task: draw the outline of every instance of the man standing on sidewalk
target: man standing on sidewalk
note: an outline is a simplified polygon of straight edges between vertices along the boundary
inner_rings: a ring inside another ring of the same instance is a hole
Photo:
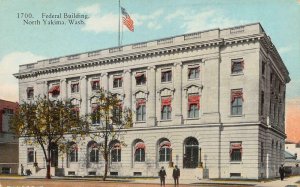
[[[175,167],[173,170],[173,175],[175,186],[178,185],[179,185],[180,170],[179,169],[176,164]]]
[[[279,169],[279,170],[281,181],[284,180],[284,168],[283,164],[282,164]]]
[[[166,172],[163,166],[162,165],[160,172],[159,170],[159,174],[161,185],[162,187],[162,185],[165,186],[165,182]]]

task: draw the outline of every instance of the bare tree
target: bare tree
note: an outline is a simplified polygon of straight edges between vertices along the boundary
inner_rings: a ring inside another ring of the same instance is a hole
[[[80,117],[77,108],[76,110],[69,100],[65,102],[60,100],[50,100],[46,98],[38,97],[33,101],[29,102],[24,102],[18,106],[19,108],[11,119],[10,123],[12,131],[18,136],[16,137],[22,138],[26,144],[39,145],[42,149],[45,159],[47,163],[47,169],[46,178],[49,179],[51,178],[50,172],[51,160],[52,162],[51,154],[51,150],[53,150],[53,146],[56,145],[60,151],[65,150],[64,145],[66,145],[69,140],[68,137],[84,137],[88,130],[88,123],[85,117]],[[37,166],[37,162],[35,165]]]
[[[90,116],[92,122],[96,122],[100,125],[90,126],[90,135],[93,140],[98,139],[102,142],[98,146],[102,154],[105,164],[103,180],[106,180],[107,174],[109,167],[109,160],[111,151],[114,149],[114,144],[111,142],[119,142],[119,145],[126,146],[122,138],[125,133],[125,129],[132,126],[132,114],[131,110],[123,107],[122,102],[117,95],[100,89],[96,97],[97,98],[95,103],[93,103],[93,110]]]

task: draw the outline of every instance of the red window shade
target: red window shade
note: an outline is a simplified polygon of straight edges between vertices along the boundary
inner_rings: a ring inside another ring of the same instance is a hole
[[[161,101],[161,109],[162,111],[164,106],[169,106],[171,109],[171,104],[172,98],[170,97],[164,97],[166,98],[162,98]]]
[[[92,87],[93,86],[99,85],[100,81],[101,80],[92,80],[91,83]]]
[[[242,98],[242,100],[244,100],[243,97],[243,91],[241,90],[233,90],[231,93],[231,102],[235,102],[233,101],[237,98]]]
[[[71,150],[74,151],[78,151],[78,146],[75,144],[74,143],[71,147]]]
[[[140,149],[145,149],[145,145],[144,142],[139,142],[135,144],[135,150]]]
[[[79,110],[79,107],[76,107],[72,108],[72,111],[77,112],[79,112],[80,108]]]
[[[144,99],[137,99],[136,102],[136,108],[137,108],[142,105],[145,105],[146,104],[146,100]]]
[[[116,76],[114,76],[114,80],[118,79],[122,80],[122,76],[120,75]]]
[[[121,147],[120,143],[116,143],[113,145],[113,149],[120,149]]]
[[[92,112],[96,112],[94,111],[98,110],[99,107],[98,104],[92,104]]]
[[[231,146],[230,150],[230,154],[231,154],[233,150],[240,150],[242,153],[242,144],[240,143],[232,143]]]
[[[190,110],[191,106],[191,105],[196,104],[199,110],[200,108],[200,96],[198,95],[189,95],[188,100],[188,107]]]
[[[48,92],[49,93],[55,93],[53,92],[59,93],[60,91],[60,86],[59,85],[56,85],[52,86]]]
[[[171,143],[168,141],[164,141],[160,143],[160,148],[170,148],[171,147]]]
[[[136,73],[135,78],[140,78],[145,76],[145,73]]]

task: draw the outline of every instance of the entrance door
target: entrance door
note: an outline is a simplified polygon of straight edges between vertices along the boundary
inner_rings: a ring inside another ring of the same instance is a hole
[[[51,149],[51,167],[58,167],[58,146],[56,144],[52,144]]]
[[[184,168],[196,168],[198,166],[199,152],[199,148],[198,141],[194,138],[188,138],[185,143],[185,152],[183,157],[184,159]]]

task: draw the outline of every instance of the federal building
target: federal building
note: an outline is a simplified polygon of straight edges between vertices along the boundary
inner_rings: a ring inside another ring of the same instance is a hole
[[[265,32],[260,23],[255,23],[229,28],[208,30],[111,48],[48,59],[20,66],[19,72],[15,74],[19,81],[19,101],[30,101],[39,95],[46,95],[51,99],[71,100],[81,115],[92,113],[99,86],[117,95],[122,101],[122,106],[131,108],[133,112],[133,126],[127,130],[124,139],[127,146],[121,146],[117,141],[111,153],[109,175],[124,177],[136,176],[149,177],[156,177],[161,165],[167,169],[167,175],[171,177],[172,165],[177,165],[181,170],[181,178],[191,179],[212,178],[232,178],[251,179],[272,178],[279,176],[278,168],[284,161],[286,83],[290,81],[289,73],[271,39]],[[62,155],[52,150],[52,175],[79,176],[103,175],[104,160],[99,150],[93,146],[96,142],[86,139],[80,142],[71,142],[70,151]],[[34,175],[45,175],[46,165],[41,148],[27,145],[20,138],[19,147],[19,164],[23,164],[25,170],[30,169]],[[90,124],[97,127],[98,121],[94,120]],[[35,163],[39,165],[38,171],[34,167]]]

